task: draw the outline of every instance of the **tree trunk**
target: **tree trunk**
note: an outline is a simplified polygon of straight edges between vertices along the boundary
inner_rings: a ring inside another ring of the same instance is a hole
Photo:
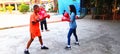
[[[58,10],[58,0],[53,0],[54,4],[53,8],[55,12],[56,11]]]

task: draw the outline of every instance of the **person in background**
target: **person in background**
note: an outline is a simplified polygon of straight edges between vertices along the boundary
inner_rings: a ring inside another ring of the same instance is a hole
[[[40,20],[41,30],[43,32],[44,27],[46,31],[49,31],[47,25],[47,20],[45,19],[41,21]],[[40,15],[44,16],[46,12],[46,11],[43,6],[40,6],[40,10],[39,15]]]

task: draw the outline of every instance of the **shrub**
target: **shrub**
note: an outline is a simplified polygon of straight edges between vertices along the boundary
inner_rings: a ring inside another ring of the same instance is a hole
[[[3,11],[5,10],[2,8],[0,8],[1,13]]]
[[[23,4],[22,4],[18,6],[19,11],[23,13],[25,13],[29,11],[29,5]]]
[[[15,7],[10,5],[5,8],[8,10],[11,14],[12,12],[12,11],[14,8]]]

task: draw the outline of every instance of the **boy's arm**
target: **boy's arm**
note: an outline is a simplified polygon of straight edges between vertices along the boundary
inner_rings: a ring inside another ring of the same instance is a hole
[[[35,19],[34,16],[31,15],[30,20],[31,18],[31,22],[33,25],[40,21],[39,18]]]
[[[33,26],[36,22],[34,21],[32,21]]]
[[[40,21],[39,17],[37,20],[33,21],[32,20],[32,24],[35,24],[39,22]]]

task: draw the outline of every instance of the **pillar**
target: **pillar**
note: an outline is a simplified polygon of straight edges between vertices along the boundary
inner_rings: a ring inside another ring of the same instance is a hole
[[[18,10],[17,3],[15,3],[15,11],[17,11]]]

